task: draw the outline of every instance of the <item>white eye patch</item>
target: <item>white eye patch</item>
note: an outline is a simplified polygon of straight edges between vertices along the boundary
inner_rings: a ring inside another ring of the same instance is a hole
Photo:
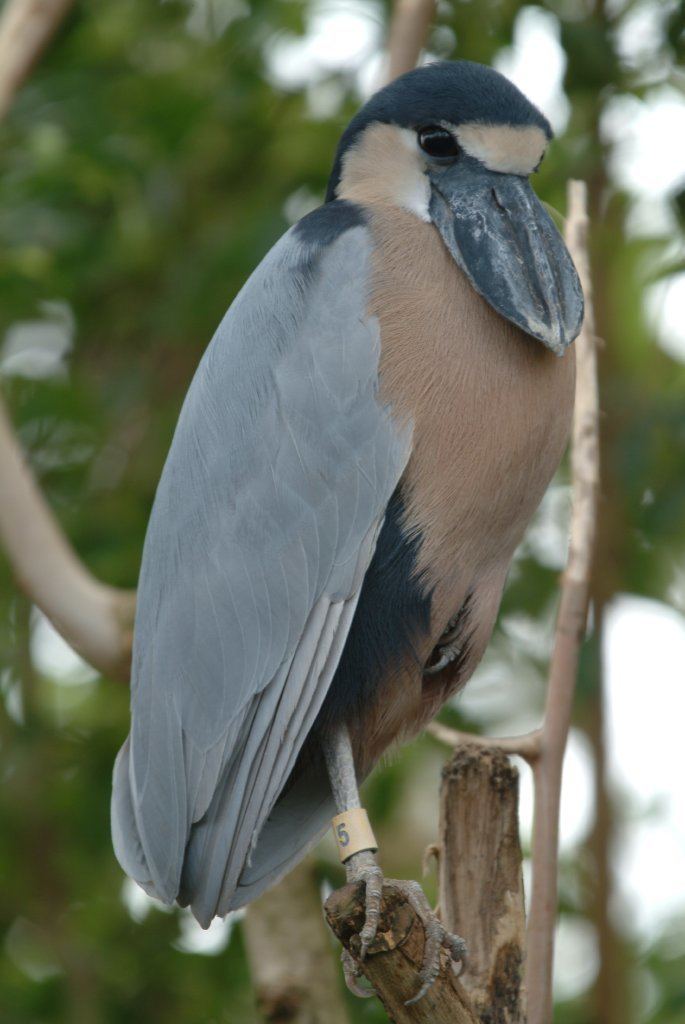
[[[341,179],[336,193],[340,197],[363,203],[384,202],[409,211],[425,221],[429,220],[428,206],[430,197],[430,186],[416,141],[416,133],[390,124],[375,123],[365,129],[357,141],[352,145],[343,158]]]
[[[470,123],[460,125],[454,129],[457,140],[464,151],[481,162],[489,169],[496,172],[528,175],[537,167],[546,149],[548,142],[545,132],[537,126],[521,126]]]

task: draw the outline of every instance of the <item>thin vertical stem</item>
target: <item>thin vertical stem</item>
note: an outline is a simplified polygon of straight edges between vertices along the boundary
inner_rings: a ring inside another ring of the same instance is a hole
[[[17,92],[29,74],[36,61],[72,6],[75,0],[8,0],[0,15],[0,120],[7,113]]]
[[[436,5],[435,0],[399,0],[395,4],[390,25],[387,58],[387,68],[386,81],[389,82],[415,67],[426,39],[431,21],[435,15]]]
[[[572,456],[573,506],[568,564],[564,575],[550,673],[540,755],[534,765],[535,795],[532,855],[533,875],[527,946],[527,975],[529,1024],[550,1024],[552,1013],[552,973],[557,901],[558,839],[563,759],[570,725],[580,650],[585,629],[596,528],[599,475],[599,407],[594,324],[587,244],[588,222],[585,183],[569,182],[568,200],[567,243],[575,261],[584,289],[586,305],[585,323],[576,344],[577,371]]]

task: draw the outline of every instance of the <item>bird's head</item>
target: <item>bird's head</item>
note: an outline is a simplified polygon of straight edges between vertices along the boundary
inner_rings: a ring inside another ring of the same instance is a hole
[[[553,133],[547,120],[510,81],[494,70],[468,61],[434,63],[411,71],[376,93],[353,119],[340,141],[326,199],[345,198],[355,201],[392,203],[435,225],[452,256],[484,299],[499,313],[560,355],[579,333],[583,316],[582,290],[572,260],[552,220],[530,186],[529,175],[538,168]]]

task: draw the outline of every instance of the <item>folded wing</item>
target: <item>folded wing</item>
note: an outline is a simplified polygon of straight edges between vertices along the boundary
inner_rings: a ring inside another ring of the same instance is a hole
[[[115,851],[126,872],[163,901],[188,903],[203,924],[265,888],[320,832],[329,793],[321,779],[300,786],[276,806],[336,669],[387,504],[405,466],[410,448],[409,427],[398,425],[378,399],[379,328],[367,313],[371,241],[360,210],[340,201],[321,208],[286,234],[268,255],[236,299],[207,350],[187,396],[156,497],[144,548],[134,646],[131,732],[115,764],[112,822]],[[289,821],[299,831],[296,843],[288,833]]]

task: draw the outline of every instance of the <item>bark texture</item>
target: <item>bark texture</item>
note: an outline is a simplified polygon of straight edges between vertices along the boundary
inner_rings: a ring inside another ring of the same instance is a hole
[[[467,939],[469,953],[462,981],[483,1024],[523,1024],[525,1017],[525,994],[523,978],[525,938],[525,910],[518,822],[518,771],[501,750],[468,743],[459,747],[443,769],[440,803],[440,906],[444,926]]]

